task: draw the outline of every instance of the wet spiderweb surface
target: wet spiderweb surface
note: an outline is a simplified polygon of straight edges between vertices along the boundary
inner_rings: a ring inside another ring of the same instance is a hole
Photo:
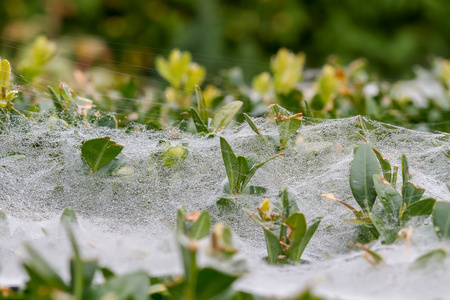
[[[232,228],[237,245],[246,261],[248,273],[235,283],[236,288],[268,296],[286,297],[311,285],[317,294],[330,299],[443,299],[450,291],[446,281],[450,274],[448,261],[438,268],[414,270],[411,264],[417,257],[439,247],[449,248],[437,239],[430,220],[411,220],[414,230],[409,248],[404,242],[387,246],[378,242],[370,246],[384,257],[385,265],[373,267],[363,258],[360,250],[349,248],[348,244],[356,239],[356,226],[342,221],[353,216],[344,206],[319,196],[324,193],[332,193],[338,198],[356,206],[349,187],[349,170],[354,147],[363,142],[358,136],[358,118],[346,118],[302,127],[285,154],[264,165],[251,180],[250,184],[268,188],[266,196],[276,203],[280,190],[287,188],[308,220],[323,215],[323,220],[302,257],[308,262],[299,265],[279,267],[270,266],[263,262],[266,250],[262,231],[240,208],[254,209],[265,196],[241,195],[236,197],[236,210],[223,211],[216,204],[219,197],[226,196],[222,191],[227,178],[221,155],[218,136],[208,139],[182,133],[175,129],[161,132],[147,131],[138,126],[125,131],[96,127],[55,128],[44,122],[35,123],[18,119],[0,135],[0,207],[8,217],[8,227],[0,230],[0,285],[19,285],[27,278],[20,264],[26,256],[23,245],[29,242],[61,272],[67,275],[67,260],[70,255],[69,243],[58,218],[65,207],[75,208],[80,224],[77,234],[84,256],[98,258],[101,264],[121,273],[142,269],[154,275],[181,273],[181,264],[173,235],[177,209],[184,205],[188,211],[208,209],[213,223],[222,222]],[[400,165],[400,154],[406,154],[413,177],[412,182],[426,189],[426,195],[450,200],[445,184],[450,182],[450,160],[443,153],[450,145],[445,134],[418,132],[366,120],[369,130],[366,135],[370,142],[394,164]],[[92,176],[80,155],[80,146],[83,140],[107,135],[125,147],[122,153],[127,157],[124,171],[118,176]],[[223,133],[238,156],[256,153],[260,161],[274,154],[245,123]],[[164,168],[157,163],[161,140],[171,140],[172,145],[187,143],[188,155],[183,163],[172,168]],[[277,127],[264,119],[255,119],[264,135],[277,137]],[[7,158],[14,154],[25,155],[23,159],[12,161]]]

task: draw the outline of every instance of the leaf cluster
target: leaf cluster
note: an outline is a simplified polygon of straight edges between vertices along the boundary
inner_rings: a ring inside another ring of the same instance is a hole
[[[258,215],[255,214],[245,209],[244,210],[250,217],[254,221],[263,228],[267,250],[269,263],[273,264],[291,262],[299,262],[304,251],[310,240],[316,231],[322,219],[322,216],[312,221],[312,225],[307,226],[304,214],[299,212],[296,202],[290,198],[286,189],[280,194],[281,203],[277,203],[272,211],[268,198],[257,208]]]
[[[388,160],[377,150],[368,143],[364,143],[354,148],[354,158],[351,164],[350,171],[350,186],[354,197],[361,209],[356,209],[332,196],[324,195],[340,202],[349,208],[357,219],[346,220],[366,227],[372,234],[375,239],[382,237],[385,243],[389,244],[394,242],[397,238],[398,233],[412,217],[428,217],[432,212],[436,199],[432,198],[421,198],[426,190],[415,185],[410,181],[411,177],[406,156],[402,154],[401,161],[402,189],[400,194],[396,189],[398,167],[395,166],[392,168]],[[380,175],[380,165],[383,175]]]
[[[265,298],[236,290],[231,286],[243,273],[241,269],[225,269],[214,266],[199,266],[196,261],[199,250],[199,241],[209,236],[210,226],[210,217],[208,211],[185,214],[184,209],[178,210],[177,225],[177,238],[183,263],[184,272],[183,276],[152,277],[141,271],[120,275],[115,274],[112,270],[100,266],[96,260],[86,260],[81,257],[81,252],[75,237],[74,230],[78,223],[75,213],[72,209],[65,209],[61,217],[61,224],[65,226],[71,244],[73,255],[69,262],[70,275],[68,280],[64,280],[62,276],[30,245],[25,245],[29,258],[23,265],[29,277],[24,287],[17,289],[3,287],[0,291],[0,299],[46,300],[61,300],[65,299],[84,300],[99,300],[103,299],[130,300],[207,300],[211,299],[224,300],[260,300]],[[230,228],[217,223],[211,234],[209,253],[213,258],[232,266],[232,257],[238,251],[234,247]],[[295,298],[299,300],[317,299],[307,290]],[[102,283],[95,283],[94,279],[101,273]],[[4,220],[0,217],[0,223]]]
[[[277,151],[283,151],[285,148],[288,141],[295,135],[302,124],[302,113],[293,114],[284,108],[276,104],[271,104],[268,108],[271,112],[277,126],[279,130],[279,141],[275,141],[274,139],[268,138],[265,137],[251,118],[245,113],[243,113],[245,120],[253,131],[266,143],[270,145]]]
[[[239,194],[243,192],[250,180],[254,175],[258,169],[271,160],[283,154],[276,155],[265,160],[259,163],[256,163],[257,155],[251,155],[247,157],[241,156],[236,156],[233,150],[224,137],[220,137],[220,144],[222,156],[226,171],[228,180],[230,194]]]
[[[198,111],[194,108],[191,107],[188,111],[193,119],[197,133],[206,134],[213,134],[222,132],[230,123],[234,118],[241,108],[244,102],[240,101],[234,101],[225,105],[218,110],[211,118],[208,117],[208,113],[207,106],[201,92],[199,86],[196,86],[195,89],[198,107]]]

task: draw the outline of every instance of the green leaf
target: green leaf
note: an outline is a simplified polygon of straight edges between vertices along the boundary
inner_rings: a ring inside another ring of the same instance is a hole
[[[408,181],[404,186],[403,197],[403,203],[406,203],[407,207],[418,201],[421,199],[425,191],[425,189],[418,187],[412,183]]]
[[[301,126],[302,124],[302,120],[294,116],[291,117],[287,117],[289,118],[277,122],[280,135],[280,149],[284,149],[288,141],[297,131]]]
[[[204,123],[208,118],[208,113],[206,108],[206,104],[201,91],[200,87],[197,85],[195,85],[195,92],[197,101],[198,109],[198,114],[200,118]]]
[[[411,180],[412,177],[409,172],[409,168],[406,156],[403,154],[401,158],[402,174],[402,195],[405,195],[406,191],[406,186],[408,181]]]
[[[239,163],[237,158],[228,142],[227,142],[225,138],[221,137],[220,138],[220,143],[222,156],[224,163],[229,183],[230,183],[230,191],[232,194],[234,190],[238,184],[239,176]]]
[[[362,219],[345,219],[342,221],[346,222],[353,223],[365,226],[366,225],[372,224],[370,222],[361,220]]]
[[[48,86],[49,93],[50,95],[54,105],[58,113],[60,113],[64,112],[64,106],[58,95],[56,93],[52,87]]]
[[[82,300],[86,296],[90,289],[92,284],[93,279],[98,268],[98,264],[96,260],[81,261],[81,259],[78,263],[75,259],[71,259],[70,262],[71,278],[72,276],[71,285],[72,289],[75,290],[77,279],[78,276],[78,281],[80,286],[81,294],[77,299]],[[79,263],[81,273],[76,273],[76,264]]]
[[[123,150],[124,146],[118,144],[117,145],[115,141],[111,141],[109,137],[103,137],[85,141],[81,148],[81,155],[86,161],[89,165],[95,174],[98,170],[98,169],[110,162],[112,160]]]
[[[267,298],[260,296],[258,296],[244,292],[240,291],[237,291],[232,288],[230,288],[223,293],[211,299],[212,300],[267,300]]]
[[[289,232],[289,236],[288,236],[291,241],[291,242],[295,242],[297,240],[301,240],[306,232],[307,224],[303,213],[295,212],[294,212],[285,220],[284,225],[288,226],[290,230]]]
[[[198,133],[208,133],[209,131],[207,127],[202,119],[198,113],[194,108],[190,108],[188,111],[193,119],[194,123],[195,126]]]
[[[294,212],[285,220],[284,225],[290,228],[289,229],[288,236],[290,244],[290,252],[292,259],[296,262],[300,260],[300,255],[301,255],[299,247],[306,232],[307,226],[305,218],[303,214],[298,212]]]
[[[193,239],[199,240],[209,235],[210,231],[210,215],[208,211],[203,211],[199,217],[191,227],[188,232],[188,236]]]
[[[422,269],[426,267],[442,265],[443,262],[447,255],[447,254],[446,250],[442,248],[438,248],[431,251],[423,255],[416,259],[412,266],[413,269]]]
[[[381,255],[374,251],[362,245],[360,245],[356,244],[365,252],[366,256],[365,257],[367,261],[373,265],[378,265],[384,262],[384,261]]]
[[[231,284],[240,276],[233,274],[228,274],[212,268],[207,267],[200,270],[198,274],[196,289],[196,300],[209,300],[215,296],[223,292],[231,286]]]
[[[144,272],[135,272],[137,273],[127,274],[120,277],[114,277],[110,279],[89,294],[88,299],[100,299],[106,295],[116,300],[148,300],[148,292],[150,287],[150,283],[149,278]]]
[[[293,255],[294,261],[299,261],[301,257],[310,240],[316,231],[322,219],[322,217],[318,217],[312,221],[312,225],[308,226],[305,234],[303,238],[294,253],[294,251],[293,250]]]
[[[372,147],[373,150],[377,158],[377,159],[381,166],[384,178],[390,183],[392,184],[392,169],[390,164],[388,160],[376,149]]]
[[[237,158],[239,165],[239,176],[237,188],[238,187],[240,187],[240,189],[239,192],[245,187],[239,185],[244,181],[248,173],[248,162],[246,158],[242,156],[238,156]]]
[[[268,108],[271,112],[276,121],[277,125],[279,121],[278,119],[277,119],[279,115],[283,117],[288,117],[292,115],[292,113],[288,111],[288,110],[277,104],[270,104]]]
[[[265,164],[275,158],[281,155],[283,155],[283,153],[281,153],[269,158],[262,162],[257,164],[250,169],[247,174],[247,175],[242,183],[241,188],[241,189],[245,188],[245,187],[253,176],[254,176],[255,172]]]
[[[55,288],[61,290],[66,290],[66,286],[63,280],[45,260],[41,257],[39,253],[34,250],[31,246],[25,244],[25,247],[30,256],[30,260],[26,263],[23,264],[31,280],[35,280],[44,284],[50,287]]]
[[[63,224],[72,224],[77,225],[78,223],[77,217],[75,211],[71,208],[65,208],[61,216],[60,221]]]
[[[106,280],[110,279],[116,276],[114,272],[108,268],[104,267],[101,267],[100,270],[105,281]]]
[[[75,101],[74,100],[67,84],[68,83],[60,82],[60,93],[61,95],[60,102],[64,102],[68,104],[69,104]]]
[[[368,131],[368,129],[366,123],[363,118],[363,116],[359,115],[358,116],[359,124],[361,127],[363,131],[363,132],[365,136]]]
[[[187,154],[187,149],[181,146],[177,145],[169,148],[160,156],[158,160],[165,166],[167,167],[171,167],[179,163],[185,159]]]
[[[350,169],[350,186],[355,199],[364,212],[370,211],[375,201],[376,195],[373,178],[373,174],[379,174],[380,172],[377,160],[371,146],[367,144],[362,144],[353,150],[355,154]]]
[[[113,129],[117,129],[118,127],[118,123],[116,117],[113,115],[107,115],[100,118],[97,123],[97,126],[101,126],[106,127]]]
[[[155,58],[155,65],[158,72],[162,77],[171,83],[171,78],[172,76],[170,67],[169,62],[166,61],[163,57],[159,56]]]
[[[252,186],[246,186],[242,191],[243,194],[254,195],[264,195],[267,191],[267,189],[263,187],[259,186],[255,186],[251,185]]]
[[[120,153],[120,154],[108,163],[99,169],[97,173],[99,175],[111,175],[121,167],[124,163],[126,159],[126,157],[124,154]]]
[[[185,217],[185,215],[182,209],[178,209],[177,211],[177,215],[176,228],[177,233],[184,234],[186,230],[185,221],[184,223]]]
[[[435,204],[433,211],[433,224],[438,236],[441,238],[450,238],[450,202],[438,201],[436,201]]]
[[[70,270],[72,275],[70,288],[73,295],[76,300],[83,300],[84,285],[85,281],[89,286],[93,278],[94,274],[89,273],[91,272],[95,273],[97,266],[95,262],[94,270],[92,270],[93,265],[91,264],[87,265],[85,270],[84,262],[82,261],[79,248],[73,231],[68,221],[66,221],[66,227],[69,238],[72,248],[73,253],[73,257],[70,262]],[[86,278],[85,275],[89,277],[91,278]]]
[[[400,194],[383,178],[378,174],[373,174],[373,180],[376,192],[380,201],[382,205],[383,210],[391,225],[392,224],[398,224],[401,208],[402,210],[402,199]]]
[[[437,199],[431,198],[427,198],[415,202],[412,204],[406,207],[405,211],[403,212],[402,219],[406,221],[415,216],[428,216],[433,212],[433,208],[435,204],[436,200]]]
[[[280,196],[282,202],[282,206],[283,214],[285,217],[285,218],[289,218],[290,215],[295,212],[299,211],[299,209],[296,202],[292,199],[290,199],[289,194],[287,189],[284,189]]]
[[[164,284],[158,283],[157,284],[153,284],[149,287],[148,294],[151,295],[159,295],[159,294],[167,292],[168,289],[167,288]],[[152,296],[151,300],[153,298]]]
[[[234,101],[224,106],[213,116],[212,121],[212,126],[213,128],[216,132],[220,132],[228,126],[240,109],[242,107],[243,103],[242,101]]]
[[[232,232],[230,228],[226,226],[227,227],[223,228],[222,235],[222,239],[224,243],[224,245],[230,247],[230,248],[234,247],[233,243],[233,239]]]
[[[264,231],[265,238],[267,251],[268,253],[268,257],[269,263],[274,264],[276,264],[279,256],[282,252],[282,249],[278,239],[276,235],[263,227]]]
[[[257,155],[256,154],[252,154],[247,157],[248,165],[248,169],[251,169],[254,165],[257,159]]]
[[[216,204],[220,212],[224,212],[229,213],[235,211],[238,209],[238,205],[235,201],[235,200],[231,198],[221,197],[220,197]]]
[[[386,225],[380,218],[373,213],[369,213],[370,219],[371,219],[374,226],[377,231],[383,239],[386,244],[391,244],[395,241],[397,232],[397,230],[393,230]]]
[[[245,113],[243,113],[244,118],[249,125],[252,130],[261,137],[264,142],[267,142],[266,138],[263,135],[257,126],[249,116]]]
[[[4,59],[2,60],[0,57],[0,87],[6,87],[10,84],[9,83],[11,72],[11,68],[10,64],[8,60]]]
[[[196,248],[188,247],[189,241],[186,241],[179,239],[178,243],[181,251],[182,258],[184,270],[184,281],[183,285],[184,287],[183,291],[186,299],[195,299],[195,295],[196,281],[198,274],[198,269],[196,260],[197,250]],[[174,298],[178,299],[179,297]]]

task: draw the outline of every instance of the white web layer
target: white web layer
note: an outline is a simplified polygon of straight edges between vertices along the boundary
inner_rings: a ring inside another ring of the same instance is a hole
[[[278,201],[277,192],[287,187],[308,220],[323,215],[323,220],[302,257],[310,263],[281,267],[267,266],[262,260],[266,253],[262,230],[239,208],[232,212],[221,212],[216,205],[218,198],[222,196],[226,175],[222,160],[218,138],[200,138],[173,132],[153,132],[139,129],[130,133],[98,127],[94,128],[74,127],[55,130],[43,123],[36,124],[20,119],[0,136],[0,208],[8,215],[8,228],[0,235],[0,285],[20,284],[27,278],[20,264],[26,256],[23,244],[29,242],[56,268],[67,275],[67,260],[70,255],[69,243],[58,218],[65,207],[73,207],[77,213],[80,224],[77,234],[84,256],[98,258],[101,264],[121,273],[142,269],[154,275],[181,273],[181,265],[172,235],[177,208],[186,205],[187,211],[210,209],[213,223],[220,221],[231,227],[243,256],[247,259],[249,274],[238,281],[235,287],[269,296],[285,297],[308,286],[313,286],[315,292],[333,299],[411,299],[438,298],[450,293],[450,288],[446,281],[450,274],[448,261],[440,268],[411,271],[411,261],[430,250],[449,246],[441,244],[435,235],[429,220],[421,221],[413,220],[415,227],[411,246],[406,254],[405,242],[389,246],[376,243],[372,247],[381,254],[387,263],[382,267],[373,267],[361,257],[362,251],[348,248],[348,243],[356,239],[356,226],[341,220],[352,217],[352,213],[339,203],[320,197],[321,193],[330,193],[356,207],[349,185],[349,169],[353,156],[352,148],[363,141],[356,135],[358,118],[347,118],[303,127],[299,132],[295,149],[271,161],[259,170],[249,184],[268,188],[267,196],[273,201]],[[366,135],[372,144],[394,164],[400,165],[400,156],[404,153],[408,157],[413,183],[426,188],[426,195],[450,200],[445,184],[450,182],[450,160],[442,154],[442,150],[450,148],[444,134],[416,132],[367,120],[368,126],[374,128]],[[130,175],[105,177],[90,175],[80,156],[80,145],[83,140],[107,135],[125,147],[123,152],[127,157],[127,166],[134,170]],[[238,156],[256,153],[261,161],[273,154],[245,123],[234,130],[227,130],[224,135]],[[157,144],[160,139],[172,139],[172,145],[188,142],[188,155],[182,165],[170,169],[158,167],[155,155],[160,149]],[[245,208],[252,210],[265,198],[261,196],[238,195],[236,200]],[[264,135],[277,137],[276,126],[258,118],[257,123]],[[10,162],[4,158],[13,154],[23,154],[25,158]]]

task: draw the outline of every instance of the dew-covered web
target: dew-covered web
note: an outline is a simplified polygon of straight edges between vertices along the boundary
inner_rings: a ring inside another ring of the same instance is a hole
[[[235,288],[267,296],[287,297],[310,286],[315,293],[330,299],[442,299],[450,293],[450,288],[446,281],[450,276],[448,258],[440,268],[413,270],[413,260],[437,247],[450,248],[437,239],[430,220],[411,220],[414,229],[410,247],[403,242],[387,246],[377,242],[368,246],[383,256],[385,265],[373,267],[362,256],[362,251],[349,247],[349,242],[356,240],[356,225],[341,221],[352,217],[351,212],[341,204],[320,196],[324,193],[332,193],[341,200],[357,207],[349,186],[349,170],[354,147],[363,142],[355,132],[360,130],[357,117],[327,121],[302,127],[284,155],[269,162],[256,172],[249,184],[268,188],[266,196],[236,195],[236,204],[233,210],[220,209],[216,204],[219,198],[227,195],[223,192],[226,176],[219,145],[219,137],[208,138],[189,135],[175,128],[163,131],[149,131],[138,125],[118,130],[101,127],[59,127],[47,121],[48,115],[43,114],[40,120],[29,121],[18,117],[0,134],[0,209],[7,214],[7,227],[0,227],[0,286],[21,285],[27,279],[20,262],[27,258],[24,243],[30,243],[59,271],[68,276],[68,259],[71,254],[69,242],[59,219],[63,208],[73,207],[80,223],[76,233],[84,257],[98,258],[100,264],[121,273],[142,269],[153,275],[182,274],[181,262],[173,234],[177,209],[184,205],[188,211],[209,209],[213,223],[221,222],[231,227],[241,256],[245,259],[248,273],[236,282]],[[365,133],[370,142],[394,164],[400,165],[400,156],[406,153],[413,177],[412,182],[426,189],[426,195],[448,200],[450,196],[445,184],[450,182],[450,160],[441,152],[450,149],[450,143],[444,134],[413,131],[365,119],[370,130]],[[278,194],[284,187],[288,189],[308,221],[322,215],[323,220],[302,257],[308,263],[279,267],[267,265],[263,260],[266,255],[263,232],[240,208],[252,210],[267,196],[272,202],[279,201]],[[106,136],[125,146],[123,152],[127,158],[121,176],[93,176],[79,154],[82,140]],[[237,155],[257,154],[260,161],[274,154],[245,123],[223,133]],[[162,167],[157,160],[161,151],[160,140],[170,140],[173,145],[187,144],[188,154],[184,163],[171,168]],[[30,83],[22,76],[26,86],[17,87],[22,91],[40,95],[42,112],[48,110],[51,104],[46,88],[56,83],[46,78]],[[72,58],[73,52],[61,48],[59,54],[48,66],[52,71],[84,66]],[[87,73],[94,78],[112,78],[111,74],[145,80],[144,76],[134,76],[94,65]],[[278,137],[278,128],[266,119],[256,117],[255,121],[265,136]],[[104,90],[93,95],[144,105],[152,98],[135,99],[118,96]],[[155,68],[129,64],[127,69],[144,71],[156,75]],[[4,46],[24,50],[24,43],[17,44],[0,36]],[[193,53],[194,61],[202,64],[219,58],[206,57]],[[169,85],[161,79],[151,79],[146,83],[163,88]],[[152,49],[152,53],[167,56],[171,49]],[[225,66],[255,62],[223,60]],[[216,83],[217,74],[208,74],[206,83]],[[10,161],[10,155],[24,155],[23,159]],[[100,63],[118,65],[116,61],[103,59]],[[108,87],[104,82],[98,81],[95,86]],[[66,73],[61,72],[62,80],[69,80]],[[74,91],[82,93],[81,88],[74,85]],[[122,112],[119,108],[111,106],[116,112]]]
[[[61,272],[67,274],[67,260],[70,255],[69,243],[59,220],[62,209],[71,206],[77,213],[80,225],[76,233],[84,256],[98,258],[101,264],[121,273],[142,269],[154,275],[181,273],[181,264],[173,234],[177,209],[184,205],[188,211],[209,209],[213,223],[222,222],[231,227],[249,272],[235,284],[238,289],[284,298],[310,285],[317,294],[333,299],[418,299],[438,297],[450,292],[446,279],[449,275],[449,261],[439,268],[415,271],[410,268],[417,257],[439,247],[448,247],[437,239],[429,220],[412,220],[414,231],[410,247],[403,242],[388,246],[377,243],[370,246],[384,257],[385,264],[374,268],[362,256],[362,252],[349,247],[348,243],[356,239],[356,226],[341,220],[352,217],[351,212],[337,202],[321,197],[322,193],[332,193],[338,198],[356,207],[349,186],[349,169],[353,156],[353,147],[363,142],[356,133],[359,129],[357,117],[322,122],[302,127],[286,153],[263,166],[249,184],[267,187],[267,198],[274,202],[278,201],[278,193],[286,187],[308,220],[322,215],[324,220],[302,256],[308,263],[293,266],[277,267],[267,265],[263,260],[266,252],[262,230],[241,210],[242,206],[252,211],[265,198],[253,195],[236,195],[236,207],[232,211],[220,209],[216,204],[219,197],[227,196],[223,191],[226,175],[221,155],[218,136],[211,138],[192,136],[175,129],[164,131],[149,131],[139,126],[116,130],[99,127],[54,127],[45,122],[32,122],[17,117],[0,136],[0,207],[8,217],[8,228],[3,228],[0,237],[0,284],[5,285],[21,284],[26,278],[20,262],[27,256],[23,244],[30,243]],[[394,164],[400,165],[400,156],[404,153],[408,158],[414,183],[425,188],[427,196],[450,199],[445,183],[450,182],[450,160],[441,152],[450,146],[444,134],[417,132],[365,119],[370,130],[365,134],[369,141]],[[80,146],[83,140],[107,135],[124,146],[126,172],[116,176],[93,176],[80,156]],[[274,154],[245,123],[223,134],[238,156],[256,153],[260,161]],[[158,143],[161,139],[170,140],[173,145],[187,143],[188,155],[183,163],[171,168],[162,167],[157,161],[161,148]],[[277,127],[265,119],[255,119],[264,135],[277,137]],[[14,154],[25,155],[23,159],[11,161],[6,158]]]

